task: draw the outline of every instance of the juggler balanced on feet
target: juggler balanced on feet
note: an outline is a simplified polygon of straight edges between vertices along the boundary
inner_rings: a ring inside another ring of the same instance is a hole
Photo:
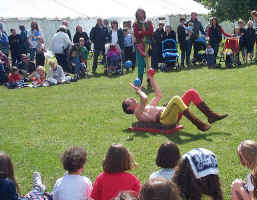
[[[153,76],[148,73],[148,77],[153,88],[155,93],[155,97],[148,103],[148,97],[141,89],[141,87],[137,87],[130,83],[130,86],[135,89],[140,98],[140,103],[134,98],[127,98],[122,102],[122,106],[123,110],[126,114],[135,114],[136,118],[141,122],[145,122],[160,123],[164,125],[174,125],[179,122],[183,115],[195,125],[198,129],[202,131],[206,131],[211,128],[210,124],[222,119],[227,118],[228,114],[223,115],[213,112],[203,100],[195,89],[190,89],[181,97],[175,96],[170,100],[166,106],[157,106],[162,97],[162,94]],[[209,124],[202,121],[195,116],[189,109],[190,103],[193,102],[197,107],[208,119]]]

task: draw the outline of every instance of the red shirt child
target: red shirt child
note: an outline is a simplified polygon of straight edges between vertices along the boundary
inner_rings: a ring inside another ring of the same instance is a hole
[[[125,171],[135,168],[136,164],[131,155],[125,147],[119,144],[113,144],[109,149],[103,162],[103,167],[104,173],[102,173],[96,178],[91,195],[94,200],[111,200],[115,197],[122,191],[133,191],[139,194],[140,188],[140,183],[139,179],[135,176]]]
[[[140,182],[137,177],[132,174],[126,172],[122,172],[120,173],[102,173],[96,178],[91,196],[94,200],[110,200],[117,196],[120,191],[134,191],[138,194],[140,190]]]
[[[8,83],[16,83],[21,81],[21,78],[17,68],[15,67],[13,67],[11,73],[9,75],[8,79]]]

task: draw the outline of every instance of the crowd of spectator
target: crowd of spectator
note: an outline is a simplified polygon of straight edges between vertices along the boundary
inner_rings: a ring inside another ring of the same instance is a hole
[[[171,39],[178,42],[181,54],[180,59],[180,64],[181,68],[192,68],[199,59],[199,51],[198,42],[201,38],[205,43],[204,49],[208,66],[217,67],[221,67],[216,62],[223,37],[222,36],[239,38],[239,50],[237,53],[238,63],[248,64],[250,58],[250,63],[257,62],[257,51],[254,59],[254,49],[256,42],[257,18],[257,12],[252,10],[250,19],[246,26],[243,20],[239,20],[234,32],[230,34],[224,32],[216,17],[212,17],[208,26],[204,28],[198,19],[197,13],[193,12],[189,20],[184,17],[180,17],[180,23],[177,28],[164,23],[160,20],[156,30],[150,29],[145,32],[138,29],[145,20],[143,27],[153,27],[151,21],[146,21],[146,16],[144,10],[139,9],[136,16],[142,18],[134,24],[130,21],[124,21],[121,27],[116,20],[110,21],[98,18],[96,24],[91,30],[89,35],[83,30],[82,26],[77,25],[75,34],[73,38],[67,21],[63,21],[62,24],[52,39],[50,49],[55,56],[57,63],[62,69],[64,73],[75,74],[74,77],[69,75],[68,82],[75,81],[80,78],[88,76],[89,67],[94,75],[97,71],[97,67],[99,62],[99,55],[102,54],[102,58],[101,62],[106,67],[107,44],[115,45],[121,53],[122,61],[123,65],[126,61],[131,61],[133,71],[138,65],[138,77],[142,80],[144,68],[151,67],[157,71],[160,69],[160,65],[163,61],[162,42],[167,39]],[[19,25],[19,32],[12,28],[9,36],[0,22],[0,49],[1,53],[0,74],[0,83],[7,83],[9,74],[17,69],[23,81],[31,81],[30,76],[36,70],[38,66],[45,67],[45,56],[46,50],[44,44],[44,39],[41,35],[37,22],[32,21],[31,26],[28,31],[24,25]],[[88,53],[93,50],[93,62],[92,66],[88,66]],[[14,85],[21,85],[11,79],[9,82],[11,86],[8,88],[13,88]],[[194,47],[192,60],[191,55],[192,47]],[[47,76],[45,76],[47,85],[48,85]],[[10,57],[12,62],[7,62]],[[240,63],[240,55],[243,59]],[[142,15],[138,15],[141,11]],[[144,36],[140,34],[147,34]]]

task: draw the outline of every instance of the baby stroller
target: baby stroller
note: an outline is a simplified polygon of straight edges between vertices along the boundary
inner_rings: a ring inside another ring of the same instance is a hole
[[[227,38],[225,42],[224,48],[222,54],[221,52],[220,64],[221,66],[221,62],[224,62],[226,67],[229,68],[240,65],[239,56],[239,38],[235,38],[237,37],[233,38]]]
[[[196,39],[194,43],[194,48],[196,53],[194,58],[193,58],[192,62],[195,66],[196,63],[198,63],[202,65],[206,65],[207,63],[205,51],[207,44],[206,46],[206,41],[205,37],[200,37]],[[202,52],[203,51],[205,52]]]
[[[162,41],[162,57],[164,62],[164,66],[162,68],[161,66],[161,71],[162,71],[166,72],[171,70],[171,69],[175,67],[178,72],[180,70],[180,66],[178,61],[179,55],[177,48],[177,42],[175,40],[171,39],[167,39]]]
[[[123,74],[123,70],[122,59],[121,53],[117,45],[113,44],[111,44],[107,47],[106,52],[106,67],[105,74]]]

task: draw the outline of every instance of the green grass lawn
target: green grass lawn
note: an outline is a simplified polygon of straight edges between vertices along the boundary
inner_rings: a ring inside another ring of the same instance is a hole
[[[88,153],[88,160],[83,173],[93,181],[102,170],[101,164],[108,147],[113,143],[122,143],[132,152],[140,167],[132,171],[144,183],[152,172],[156,170],[155,159],[157,150],[161,143],[170,140],[178,144],[182,154],[196,147],[205,147],[216,153],[218,159],[221,178],[225,199],[230,199],[230,190],[231,182],[236,178],[245,178],[249,171],[240,165],[236,152],[236,148],[240,141],[247,139],[257,140],[257,114],[255,110],[257,106],[257,86],[256,81],[257,65],[251,66],[225,70],[204,68],[166,73],[157,73],[155,77],[163,93],[162,103],[166,102],[174,95],[182,95],[188,88],[194,88],[198,90],[203,98],[213,110],[231,115],[226,119],[216,123],[207,133],[200,132],[184,117],[181,122],[185,127],[183,131],[168,136],[159,134],[139,133],[129,133],[125,130],[135,121],[135,117],[123,114],[121,107],[122,100],[129,96],[136,96],[135,92],[128,86],[128,82],[133,80],[137,76],[136,72],[114,77],[97,76],[71,84],[45,88],[29,88],[13,90],[9,90],[2,86],[0,88],[0,150],[8,153],[14,162],[16,177],[21,188],[23,194],[32,188],[32,173],[36,170],[41,172],[50,192],[57,178],[65,174],[59,159],[61,153],[70,146],[84,146]],[[192,109],[201,119],[208,120],[193,105]],[[152,97],[153,93],[148,95]]]

